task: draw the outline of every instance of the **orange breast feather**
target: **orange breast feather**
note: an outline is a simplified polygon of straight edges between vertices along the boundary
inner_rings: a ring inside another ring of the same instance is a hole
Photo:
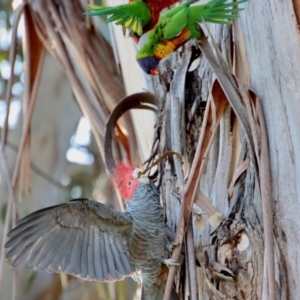
[[[178,48],[188,41],[190,38],[190,33],[185,27],[176,37],[170,40],[166,40],[162,43],[157,45],[154,52],[155,56],[156,59],[160,60],[164,58],[173,52]]]

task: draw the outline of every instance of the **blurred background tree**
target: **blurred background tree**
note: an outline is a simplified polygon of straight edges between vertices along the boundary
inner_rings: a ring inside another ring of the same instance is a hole
[[[111,183],[107,177],[102,158],[91,130],[89,123],[82,113],[77,103],[69,81],[62,68],[55,58],[42,49],[42,45],[38,40],[30,15],[28,7],[23,12],[17,31],[17,36],[13,36],[13,23],[15,16],[13,9],[19,6],[21,2],[1,1],[0,14],[0,110],[1,134],[8,133],[7,140],[3,142],[9,173],[18,178],[13,185],[18,199],[9,210],[21,217],[40,208],[68,201],[73,198],[87,197],[96,199],[112,206],[118,206],[118,202]],[[130,279],[114,284],[106,284],[82,281],[75,277],[56,274],[38,273],[34,271],[27,271],[21,268],[13,274],[8,265],[3,259],[4,252],[1,250],[1,299],[70,299],[132,299],[135,294],[137,283]],[[0,184],[1,194],[0,204],[1,208],[1,222],[0,226],[1,238],[5,225],[8,203],[9,193],[2,163]],[[11,71],[12,65],[9,57],[12,47],[17,51],[14,60],[12,84],[12,95],[8,125],[5,129],[6,103],[5,99],[9,85],[8,81],[11,77]],[[30,118],[30,128],[26,133],[25,122]],[[122,97],[122,82],[119,77],[119,89]],[[103,21],[106,38],[108,35],[108,28]],[[8,222],[10,227],[15,217]],[[20,150],[22,143],[22,137],[24,149]],[[28,140],[24,142],[25,135]],[[106,41],[105,47],[109,47]]]

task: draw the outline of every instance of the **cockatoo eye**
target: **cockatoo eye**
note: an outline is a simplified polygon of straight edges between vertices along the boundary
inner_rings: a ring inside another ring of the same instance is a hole
[[[132,183],[132,181],[129,181],[128,183],[129,187]]]

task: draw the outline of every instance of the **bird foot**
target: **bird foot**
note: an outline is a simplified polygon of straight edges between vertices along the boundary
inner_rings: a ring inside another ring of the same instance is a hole
[[[164,264],[166,264],[168,266],[180,266],[180,264],[172,259],[165,259],[163,260]]]

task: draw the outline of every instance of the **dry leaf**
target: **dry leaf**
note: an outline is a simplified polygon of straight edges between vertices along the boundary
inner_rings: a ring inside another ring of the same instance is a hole
[[[217,228],[224,218],[222,214],[223,213],[217,212],[215,213],[209,217],[207,221],[208,221],[208,222],[213,228]]]
[[[202,231],[204,231],[206,227],[205,224],[206,220],[205,219],[203,216],[204,215],[195,215],[194,226],[198,229]]]
[[[211,202],[203,193],[201,190],[197,190],[196,195],[194,202],[194,204],[201,208],[202,211],[209,216],[210,216],[216,213],[217,212],[219,212]]]

